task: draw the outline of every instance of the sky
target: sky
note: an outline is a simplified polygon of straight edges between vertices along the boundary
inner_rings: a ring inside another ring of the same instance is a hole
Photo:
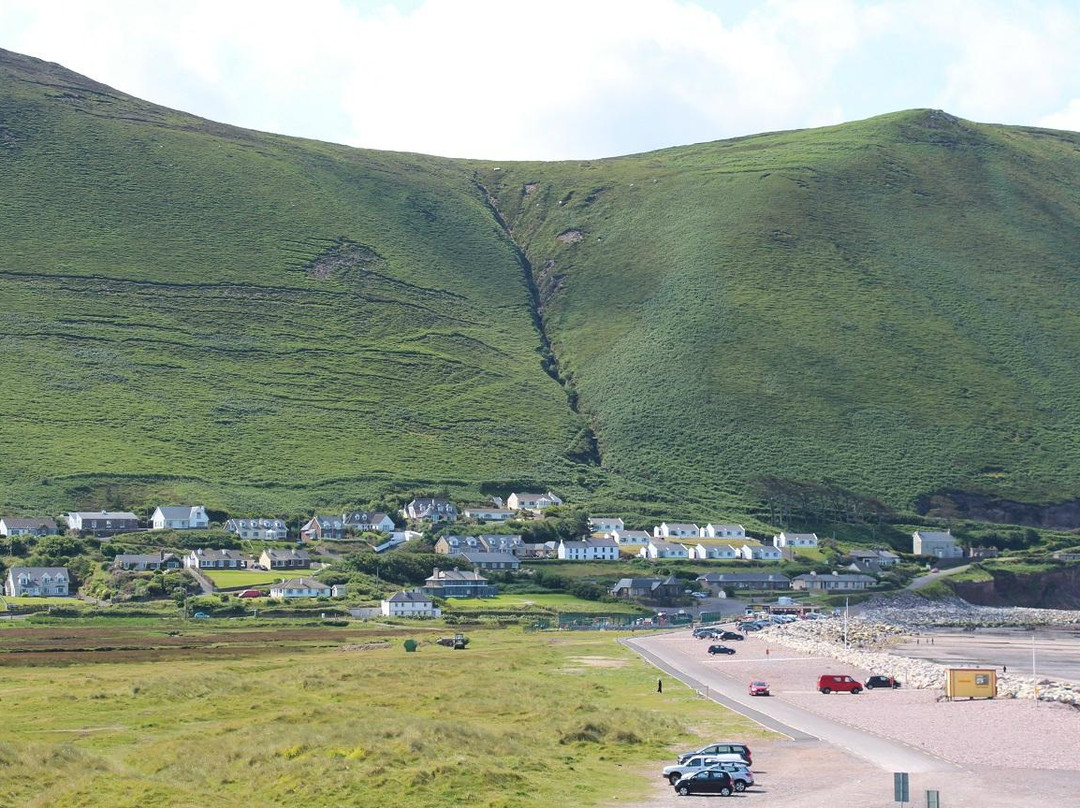
[[[256,0],[0,0],[0,47],[52,61],[145,100],[239,126],[371,148],[490,159],[589,159],[770,131],[828,125],[916,107],[938,108],[977,121],[1080,130],[1080,4],[1070,0],[450,0],[310,0],[278,3]]]

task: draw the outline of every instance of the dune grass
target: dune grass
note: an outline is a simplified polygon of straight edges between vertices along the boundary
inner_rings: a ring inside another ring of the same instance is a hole
[[[669,686],[661,697],[655,691],[655,672],[604,634],[543,635],[488,631],[474,633],[464,653],[424,643],[416,654],[405,654],[399,642],[362,650],[284,651],[280,656],[189,662],[78,665],[52,669],[6,669],[2,691],[6,717],[0,736],[0,803],[21,805],[150,806],[223,805],[236,803],[383,806],[448,805],[533,806],[607,804],[614,793],[624,800],[645,794],[662,764],[682,747],[717,738],[758,739],[764,731],[681,687]]]

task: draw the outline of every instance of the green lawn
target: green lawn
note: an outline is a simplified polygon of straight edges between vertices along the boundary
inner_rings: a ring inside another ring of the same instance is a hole
[[[49,605],[64,606],[76,608],[87,606],[88,604],[73,597],[64,598],[62,597],[20,597],[0,596],[0,605],[5,602],[14,606],[33,605]]]
[[[242,570],[203,570],[204,574],[213,582],[216,588],[223,589],[229,589],[241,587],[259,587],[268,586],[278,582],[285,578],[297,577],[303,575],[310,574],[310,570],[302,570],[289,572],[277,571]]]
[[[285,648],[255,657],[219,655],[192,660],[72,663],[61,667],[5,668],[0,692],[6,715],[0,731],[0,804],[40,807],[63,804],[114,808],[253,804],[344,805],[410,808],[417,806],[595,806],[644,799],[675,752],[722,737],[754,742],[769,735],[758,726],[674,684],[655,694],[656,671],[617,644],[609,633],[529,634],[505,630],[471,632],[468,651],[454,651],[423,641],[417,653],[405,654],[401,639],[426,635],[403,632],[384,645],[385,635],[349,635],[334,642],[348,648]],[[500,683],[498,688],[476,688],[477,680]]]
[[[583,600],[567,594],[517,594],[513,595],[499,595],[493,598],[473,599],[449,599],[446,611],[461,611],[499,609],[512,609],[529,610],[537,608],[556,610],[560,612],[637,614],[644,612],[641,608],[625,603],[614,603]]]

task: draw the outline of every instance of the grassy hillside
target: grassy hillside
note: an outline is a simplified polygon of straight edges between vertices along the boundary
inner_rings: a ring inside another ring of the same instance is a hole
[[[1080,352],[1080,240],[1080,135],[974,124],[934,111],[912,111],[826,129],[767,135],[603,161],[502,166],[500,173],[476,167],[532,263],[544,301],[547,333],[598,434],[605,465],[710,497],[745,488],[757,476],[774,475],[802,481],[828,480],[905,508],[920,495],[950,487],[1042,502],[1076,497],[1079,467],[1080,383],[1074,360]]]
[[[359,150],[235,129],[150,105],[36,60],[0,51],[0,384],[0,510],[18,511],[195,500],[236,513],[335,507],[385,492],[443,488],[466,498],[527,483],[550,486],[609,511],[692,519],[755,518],[755,482],[766,475],[874,496],[903,511],[939,491],[955,489],[1034,503],[1080,497],[1080,375],[1080,276],[1080,135],[976,124],[924,109],[818,130],[764,135],[607,160],[566,163],[484,163]]]
[[[238,130],[155,107],[41,62],[0,51],[0,343],[3,347],[0,447],[0,507],[63,507],[160,499],[195,500],[236,512],[343,504],[387,488],[457,486],[475,491],[485,481],[532,479],[552,484],[575,475],[563,453],[584,424],[569,409],[564,392],[541,368],[541,338],[534,325],[528,289],[516,255],[465,172],[437,158],[368,152]]]

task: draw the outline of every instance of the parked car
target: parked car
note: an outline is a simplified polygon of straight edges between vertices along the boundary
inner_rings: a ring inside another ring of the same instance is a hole
[[[736,653],[735,649],[725,645],[719,644],[709,645],[708,652],[711,655],[721,654],[728,655],[733,655]]]
[[[681,763],[693,757],[701,755],[714,758],[719,762],[727,761],[744,762],[748,765],[752,765],[752,758],[750,748],[743,743],[725,742],[717,742],[706,746],[698,750],[687,752],[679,756],[678,761]]]
[[[685,760],[681,760],[676,764],[664,768],[661,775],[673,786],[683,777],[699,772],[714,766],[721,762],[718,757],[698,754],[689,756]]]
[[[757,680],[749,682],[748,693],[751,696],[769,696],[770,692],[768,683],[764,681]]]
[[[711,768],[681,778],[672,784],[677,794],[684,796],[694,794],[717,794],[723,796],[730,796],[735,789],[733,778],[730,773],[719,769]]]
[[[716,633],[716,629],[712,627],[700,627],[693,630],[693,636],[698,639],[713,638]]]
[[[706,599],[710,597],[708,593],[704,592],[692,592],[690,596],[699,599]]]
[[[890,688],[895,689],[901,687],[901,682],[895,678],[879,675],[869,676],[865,683],[866,689],[883,688]]]
[[[204,612],[197,612],[193,614],[193,618],[198,619],[209,619],[210,615]]]
[[[744,640],[744,635],[731,631],[724,630],[715,635],[716,639],[724,641],[739,641]]]
[[[848,692],[854,695],[860,694],[863,688],[861,683],[849,676],[845,675],[822,675],[818,677],[817,688],[821,693],[826,694],[833,692]]]
[[[709,770],[720,770],[726,772],[731,776],[733,787],[736,792],[743,792],[749,787],[754,785],[754,776],[747,764],[741,762],[731,761],[727,761],[718,763]]]

